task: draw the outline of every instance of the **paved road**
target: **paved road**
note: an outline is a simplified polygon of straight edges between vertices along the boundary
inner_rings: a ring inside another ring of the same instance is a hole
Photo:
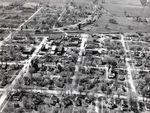
[[[4,40],[0,42],[0,46],[1,48],[4,43],[5,42],[9,40],[11,38],[12,34],[11,32],[5,39],[4,37]]]
[[[20,72],[16,77],[10,86],[5,89],[0,89],[0,91],[4,91],[0,99],[0,106],[2,112],[3,108],[5,108],[6,105],[6,100],[8,92],[12,91],[18,80],[21,78],[22,74],[23,74],[28,71],[29,67],[29,66],[31,62],[37,55],[39,51],[42,46],[47,40],[48,37],[44,37],[44,38],[40,44],[39,47],[38,45],[35,51],[30,58],[26,63]],[[28,90],[26,91],[36,92],[52,94],[61,94],[62,91],[52,90],[54,91],[50,90],[44,90],[38,89],[40,90],[34,89],[30,90]],[[131,87],[133,91],[133,92],[137,92],[136,91],[133,81],[131,71],[132,69],[129,63],[126,63],[127,67],[128,67],[127,69],[129,72],[129,81],[131,85]],[[82,54],[84,50],[84,45],[87,40],[88,35],[87,34],[83,34],[81,35],[82,39],[82,43],[81,43],[79,56],[82,56]],[[21,27],[36,15],[42,8],[42,7],[36,11],[31,17],[22,24],[20,25],[18,29],[21,29]],[[66,93],[69,94],[80,94],[78,91],[73,90],[72,92],[69,90],[67,90]],[[53,29],[55,29],[65,34],[66,37],[69,34],[67,33],[60,28],[55,28],[55,25]],[[124,41],[123,35],[121,41],[123,46],[126,52],[127,51],[129,51],[126,48],[125,43],[125,39]],[[104,97],[107,95],[99,93],[96,93],[94,94],[97,97]],[[97,106],[98,106],[98,102],[96,99],[96,104],[95,111],[98,113],[99,110]],[[57,19],[60,20],[62,18],[65,12],[65,9],[61,14],[59,18]],[[81,95],[86,95],[86,93],[81,91]],[[11,36],[11,34],[5,39],[5,40],[9,39]],[[120,98],[127,98],[127,96],[120,96]],[[142,97],[138,97],[138,100],[142,100],[143,99]],[[76,70],[77,72],[79,68],[76,64]],[[78,61],[81,61],[81,57],[79,57]],[[118,95],[113,95],[114,97],[118,97]],[[93,95],[93,94],[94,93],[89,93],[89,95]],[[0,46],[4,43],[2,42],[1,44],[0,42]],[[5,105],[2,107],[3,103],[5,103]],[[107,68],[105,67],[104,67],[105,69]],[[75,80],[75,77],[74,78]]]
[[[22,30],[21,29],[21,27],[22,27],[29,21],[38,13],[44,8],[42,7],[40,7],[33,15],[28,18],[28,20],[27,20],[18,27],[18,29]]]
[[[95,108],[95,112],[98,113],[99,113],[99,104],[98,97],[95,102],[96,103]]]
[[[17,62],[14,61],[12,62],[7,62],[8,65],[14,65],[18,64],[21,65],[25,65],[23,64],[27,61],[17,61],[19,62],[15,61]],[[0,62],[0,64],[7,64],[4,62]]]
[[[133,69],[131,67],[129,63],[130,62],[126,62],[127,69],[128,73],[128,80],[131,86],[132,91],[136,94],[137,93],[136,90],[132,76],[132,73],[131,73]],[[129,51],[126,46],[125,43],[124,37],[125,36],[121,35],[121,41],[124,48],[124,50],[127,54],[127,51]]]
[[[46,42],[48,37],[44,37],[43,41],[39,44],[39,47],[38,45],[36,49],[30,58],[24,65],[21,71],[20,72],[13,81],[10,86],[7,87],[5,91],[0,98],[0,109],[1,107],[0,113],[2,111],[6,104],[3,106],[3,103],[5,103],[6,99],[8,95],[7,96],[8,92],[10,92],[12,90],[17,82],[21,77],[28,69],[31,62],[36,56],[39,51],[44,43]]]
[[[75,86],[75,81],[77,77],[76,73],[78,73],[79,69],[79,63],[80,63],[82,59],[81,59],[83,51],[84,51],[85,47],[84,48],[85,43],[87,40],[89,36],[90,35],[84,34],[81,35],[82,41],[80,47],[79,56],[78,57],[77,64],[75,66],[75,72],[76,72],[73,77],[72,85]]]
[[[67,9],[66,11],[66,6],[64,9],[57,20],[58,23],[63,17],[66,13]],[[68,4],[66,5],[69,6],[70,6],[72,1],[74,0],[70,0]],[[56,27],[56,25],[55,27],[56,22],[53,27],[54,30]]]
[[[40,7],[36,12],[23,23],[16,29],[22,30],[21,29],[21,27],[29,21],[42,9],[44,8],[42,7]],[[5,42],[7,41],[11,38],[12,34],[13,33],[11,33],[5,38],[4,39],[4,40],[0,42],[0,48],[4,43]],[[6,27],[6,29],[7,29],[7,28]]]
[[[8,92],[12,90],[12,89],[16,83],[17,81],[21,76],[29,65],[29,64],[31,61],[36,55],[35,55],[38,50],[39,50],[41,45],[39,45],[36,50],[33,54],[32,56],[26,64],[24,64],[24,66],[20,72],[16,77],[12,83],[11,85],[6,88],[5,92],[3,92],[2,96],[0,98],[0,111],[1,113],[4,107],[5,107],[7,102],[6,101],[7,95],[8,97]],[[27,20],[18,27],[19,29],[26,23],[36,15],[42,8],[43,7],[39,8],[31,17],[28,18],[30,19]],[[0,42],[0,48],[4,43],[4,42],[8,41],[11,37],[12,33],[10,33],[4,40]]]
[[[22,75],[28,71],[29,67],[29,66],[31,62],[36,56],[39,51],[44,43],[46,43],[48,37],[44,37],[44,38],[40,44],[36,49],[30,58],[23,67],[21,71],[20,72],[13,81],[10,86],[7,87],[0,98],[0,112],[2,112],[5,107],[6,106],[8,101],[6,101],[8,95],[8,91],[9,92],[13,89],[17,82],[21,77]],[[39,13],[40,10],[44,8],[42,7],[40,8],[27,20],[18,27],[18,28],[20,31],[23,25],[24,27],[24,23],[25,24],[30,20],[38,13]],[[1,42],[0,43],[0,48],[3,44],[5,44],[3,43],[11,38],[11,32],[8,37],[7,37]],[[63,33],[67,36],[68,34],[62,30],[58,28],[53,28],[56,29]],[[65,12],[62,12],[62,16],[63,14]],[[61,19],[61,15],[60,18],[58,19]]]
[[[46,43],[48,37],[44,37],[44,38],[40,44],[38,44],[40,45],[36,47],[36,49],[30,58],[31,59],[27,59],[29,60],[24,64],[24,66],[20,72],[15,78],[11,84],[11,85],[8,86],[5,91],[0,98],[0,106],[1,110],[0,113],[3,109],[4,108],[5,108],[6,103],[2,108],[3,103],[5,103],[6,99],[8,95],[7,95],[15,86],[18,81],[22,76],[22,75],[28,71],[29,67],[29,66],[31,63],[31,62],[36,56],[40,50],[43,44]]]

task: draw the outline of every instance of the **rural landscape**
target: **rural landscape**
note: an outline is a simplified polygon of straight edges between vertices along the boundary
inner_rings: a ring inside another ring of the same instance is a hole
[[[150,113],[150,0],[41,0],[0,0],[0,83],[0,113]]]

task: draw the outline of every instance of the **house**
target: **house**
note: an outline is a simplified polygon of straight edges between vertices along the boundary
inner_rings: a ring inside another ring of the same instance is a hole
[[[23,51],[22,50],[23,54],[32,54],[34,50],[34,48],[32,47],[27,47],[27,45]]]
[[[23,95],[23,93],[21,92],[13,92],[11,95],[11,99],[10,97],[11,101],[20,101]]]
[[[64,47],[59,47],[57,51],[57,55],[62,55],[64,52]]]
[[[56,49],[57,47],[55,45],[53,46],[52,47],[50,54],[54,55],[56,53]]]

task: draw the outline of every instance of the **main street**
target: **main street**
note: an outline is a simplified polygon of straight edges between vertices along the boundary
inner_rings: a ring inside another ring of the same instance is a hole
[[[0,107],[2,112],[3,108],[5,108],[5,106],[6,104],[2,107],[3,103],[5,103],[7,102],[5,102],[9,92],[12,91],[12,90],[15,86],[18,81],[22,76],[24,73],[25,75],[26,71],[27,73],[32,60],[34,59],[40,50],[43,44],[46,43],[48,37],[44,37],[42,41],[36,49],[32,55],[27,61],[24,65],[22,69],[19,73],[15,78],[11,84],[6,88],[5,93],[4,91],[0,99]]]
[[[1,97],[0,98],[0,112],[4,111],[3,110],[3,107],[4,109],[7,103],[6,100],[9,92],[13,89],[16,83],[17,81],[18,83],[18,79],[20,79],[22,75],[26,72],[31,62],[35,57],[41,48],[44,43],[46,42],[47,38],[48,37],[44,37],[43,40],[39,45],[39,46],[36,47],[36,49],[32,55],[24,65],[22,69],[19,73],[15,78],[11,84],[5,88],[5,91],[3,92]],[[27,20],[22,24],[18,27],[20,28],[31,19],[42,9],[42,7],[40,8]],[[7,37],[1,42],[0,43],[0,48],[4,43],[4,42],[9,40],[11,37],[12,33],[10,33],[8,37]]]
[[[11,92],[14,87],[18,81],[23,75],[24,74],[26,74],[26,71],[27,73],[32,60],[34,59],[44,43],[46,43],[48,37],[44,37],[42,41],[39,45],[39,46],[36,47],[36,49],[32,55],[24,65],[22,69],[19,73],[15,78],[11,84],[6,88],[5,87],[5,91],[3,92],[1,97],[0,98],[0,111],[1,113],[6,106],[8,101],[7,102],[8,93]],[[44,8],[42,7],[40,7],[32,16],[18,27],[18,28],[20,31],[22,27],[29,21],[38,13]],[[11,39],[12,33],[10,33],[4,40],[0,42],[0,47],[5,43],[3,42],[9,41],[7,40]],[[65,34],[66,37],[68,34],[62,30],[58,28],[54,28],[52,29],[56,29],[61,32]],[[62,13],[59,19],[61,19],[61,16],[62,16],[64,12],[62,12]],[[69,1],[71,2],[73,0]],[[17,30],[16,32],[18,32]],[[69,4],[70,6],[70,3]]]

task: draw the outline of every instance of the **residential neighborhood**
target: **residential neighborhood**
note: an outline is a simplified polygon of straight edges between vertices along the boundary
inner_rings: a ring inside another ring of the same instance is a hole
[[[145,0],[134,0],[130,2],[126,0],[119,1],[115,0],[47,0],[40,1],[28,0],[21,0],[7,1],[0,0],[0,67],[0,113],[150,113],[150,46],[150,40],[149,21],[150,15],[149,11],[150,7],[150,2]],[[143,13],[139,13],[138,11],[143,11]]]

